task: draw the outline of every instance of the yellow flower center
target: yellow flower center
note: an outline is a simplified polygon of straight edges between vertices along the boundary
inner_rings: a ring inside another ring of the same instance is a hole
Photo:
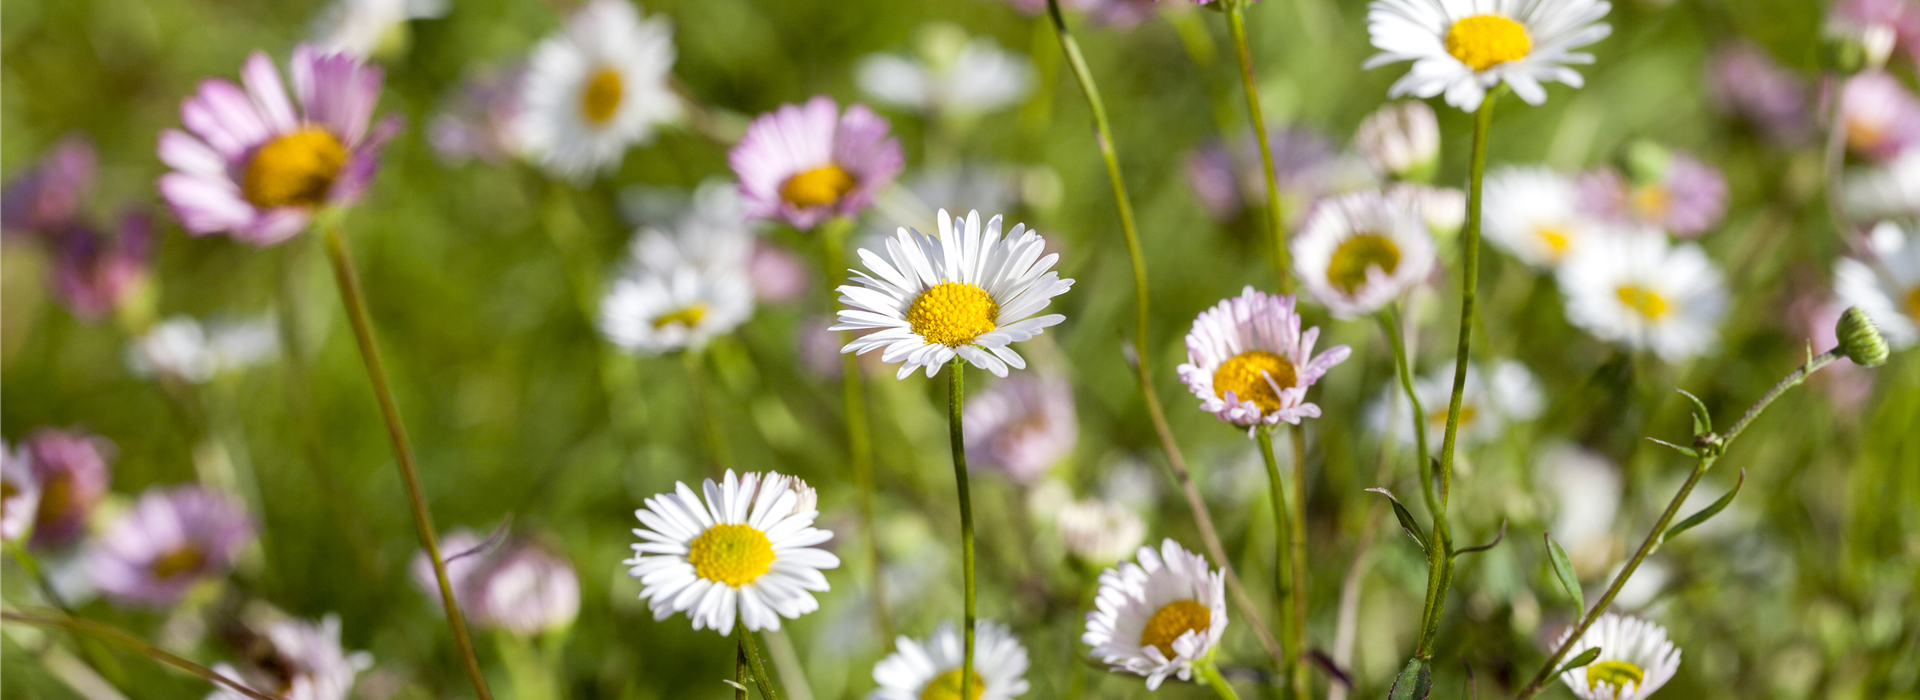
[[[719,524],[708,529],[690,544],[688,560],[701,578],[726,584],[736,588],[750,583],[769,570],[776,556],[771,543],[764,533],[746,524]]]
[[[955,347],[968,344],[980,335],[995,330],[999,304],[984,290],[972,284],[948,281],[937,284],[917,297],[908,310],[906,317],[913,332],[930,342]]]
[[[1331,257],[1327,272],[1329,282],[1349,294],[1365,283],[1368,268],[1378,266],[1384,273],[1393,274],[1402,255],[1396,244],[1387,237],[1373,234],[1364,234],[1351,237],[1340,244]]]
[[[1444,429],[1449,410],[1445,407],[1428,412],[1428,420],[1431,426],[1437,429]],[[1475,404],[1463,402],[1459,416],[1459,421],[1458,425],[1463,426],[1470,424],[1478,413]]]
[[[961,700],[961,669],[955,668],[940,675],[929,681],[919,695],[920,700]],[[978,700],[984,692],[984,681],[976,671],[972,675],[969,693],[969,700]]]
[[[1909,289],[1905,297],[1905,302],[1908,314],[1915,319],[1920,319],[1920,284],[1910,289]]]
[[[1668,302],[1661,295],[1645,286],[1630,284],[1616,287],[1616,295],[1621,302],[1648,320],[1658,320],[1670,311]]]
[[[1531,41],[1524,26],[1507,17],[1491,14],[1481,14],[1464,18],[1454,23],[1447,33],[1445,43],[1448,53],[1477,71],[1483,71],[1493,66],[1527,56],[1531,49]]]
[[[1611,684],[1615,690],[1616,699],[1630,681],[1637,688],[1644,680],[1644,670],[1626,661],[1609,660],[1596,662],[1587,667],[1586,674],[1591,692],[1601,683]]]
[[[696,326],[704,317],[710,308],[704,303],[696,303],[685,308],[662,315],[653,320],[652,325],[656,330],[677,323],[689,328]]]
[[[321,205],[348,156],[345,148],[334,136],[321,129],[309,126],[284,135],[260,147],[249,162],[243,175],[242,190],[247,200],[256,206],[267,208],[291,206],[310,207]]]
[[[836,165],[830,163],[790,177],[781,185],[780,194],[783,199],[797,207],[809,207],[833,204],[854,187],[857,182],[850,174]]]
[[[1144,627],[1140,641],[1141,646],[1155,646],[1169,659],[1173,659],[1176,653],[1171,644],[1189,631],[1204,632],[1210,627],[1210,609],[1193,600],[1178,600],[1166,605],[1155,612]]]
[[[1667,189],[1658,185],[1647,185],[1635,189],[1632,199],[1632,206],[1641,217],[1648,219],[1659,219],[1664,217],[1668,212],[1671,202],[1671,197]]]
[[[1274,384],[1283,389],[1294,387],[1297,381],[1296,370],[1292,363],[1282,356],[1262,350],[1253,350],[1239,354],[1222,364],[1215,372],[1213,382],[1217,396],[1224,399],[1230,391],[1241,401],[1254,401],[1264,414],[1275,412],[1281,408],[1280,395],[1274,390]]]
[[[173,551],[155,560],[151,566],[151,573],[158,579],[166,580],[198,569],[205,561],[204,555],[192,547],[186,546]]]
[[[1535,227],[1535,233],[1547,246],[1549,259],[1557,260],[1564,254],[1571,243],[1572,237],[1568,230],[1558,225],[1544,224]]]
[[[65,474],[56,474],[43,483],[40,500],[35,519],[36,527],[49,526],[62,518],[71,506],[73,485],[71,477]]]
[[[580,108],[587,120],[596,126],[602,125],[614,115],[621,103],[623,95],[623,83],[619,72],[609,67],[601,67],[588,82],[580,96]]]

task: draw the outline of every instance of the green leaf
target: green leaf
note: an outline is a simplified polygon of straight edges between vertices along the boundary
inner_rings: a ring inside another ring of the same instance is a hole
[[[1712,434],[1712,425],[1709,411],[1697,396],[1683,389],[1675,390],[1690,399],[1696,409],[1693,415],[1694,423],[1694,435],[1699,436]]]
[[[1657,439],[1657,438],[1648,437],[1644,439],[1669,448],[1689,457],[1698,458],[1698,452],[1692,448],[1683,446]]]
[[[1401,526],[1406,533],[1415,540],[1416,544],[1425,552],[1428,547],[1428,543],[1420,527],[1411,514],[1397,498],[1385,487],[1366,488],[1366,491],[1383,494],[1390,500],[1396,516]]]
[[[1553,539],[1550,533],[1545,533],[1545,540],[1554,572],[1561,586],[1578,605],[1577,611],[1585,611],[1583,594],[1570,558],[1562,546]]]
[[[1571,670],[1584,667],[1590,664],[1599,657],[1602,652],[1601,647],[1595,646],[1588,649],[1564,664],[1553,675],[1557,676]]]
[[[1463,554],[1483,552],[1496,546],[1502,542],[1506,533],[1507,525],[1507,521],[1503,518],[1499,531],[1493,541],[1483,545],[1461,549],[1454,552],[1452,556],[1456,557]]]
[[[1426,700],[1431,690],[1431,674],[1427,664],[1418,659],[1410,659],[1408,663],[1397,677],[1390,691],[1389,700]]]
[[[1667,530],[1662,536],[1660,541],[1661,545],[1684,532],[1703,523],[1727,507],[1731,502],[1744,484],[1745,471],[1743,467],[1734,488],[1712,504],[1690,516]]]

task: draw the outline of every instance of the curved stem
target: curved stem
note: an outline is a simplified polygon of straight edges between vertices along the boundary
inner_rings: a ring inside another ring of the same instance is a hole
[[[1246,35],[1244,19],[1244,2],[1240,0],[1227,0],[1227,16],[1230,32],[1236,51],[1243,87],[1246,93],[1250,121],[1261,155],[1267,200],[1266,211],[1274,248],[1274,262],[1282,293],[1291,293],[1292,285],[1284,220],[1284,205],[1280,198],[1269,135],[1261,107],[1250,48]]]
[[[417,534],[433,565],[447,621],[466,673],[480,700],[493,700],[469,637],[465,621],[456,601],[414,461],[414,456],[386,374],[379,356],[364,297],[336,212],[326,216],[329,220],[323,225],[329,255],[343,302],[380,409],[409,499]]]
[[[962,418],[964,399],[964,359],[956,357],[948,365],[950,435],[952,458],[957,487],[962,529],[962,547],[964,579],[964,599],[963,662],[960,668],[968,670],[960,674],[961,681],[960,698],[971,698],[975,648],[975,569],[973,517],[964,444]]]
[[[1202,680],[1209,686],[1224,700],[1240,700],[1229,683],[1219,671],[1217,665],[1209,660],[1198,666]]]
[[[705,349],[689,348],[683,351],[685,366],[690,385],[692,402],[700,423],[700,429],[708,451],[717,471],[730,471],[733,467],[730,450],[727,445],[714,410],[712,398],[707,382],[704,359]]]
[[[741,646],[752,673],[754,680],[763,700],[779,700],[779,695],[767,672],[759,650],[751,632],[745,628],[745,622],[736,622],[736,628]]]
[[[859,357],[851,353],[841,353],[843,414],[846,425],[850,461],[859,493],[858,515],[870,566],[869,588],[876,628],[882,641],[893,639],[893,633],[886,603],[881,553],[879,548],[874,505],[875,486],[873,456],[863,377]],[[820,235],[824,250],[823,270],[829,293],[830,315],[837,311],[836,290],[847,278],[844,253],[844,239],[854,224],[850,219],[838,218],[829,222]],[[842,331],[838,336],[843,347],[854,339],[852,331]]]
[[[82,633],[117,644],[163,664],[174,667],[218,685],[225,686],[256,700],[279,700],[279,698],[250,688],[213,670],[161,649],[119,629],[71,615],[51,615],[8,611],[0,613],[0,620],[42,627],[62,628],[78,633]]]

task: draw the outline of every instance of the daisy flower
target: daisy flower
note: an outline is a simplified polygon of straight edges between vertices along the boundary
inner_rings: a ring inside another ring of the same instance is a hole
[[[1581,210],[1579,192],[1574,181],[1549,169],[1540,167],[1504,167],[1488,175],[1485,186],[1484,231],[1493,244],[1527,264],[1539,269],[1552,269],[1598,233],[1595,221]]]
[[[1600,647],[1600,655],[1591,664],[1561,673],[1560,678],[1580,700],[1644,700],[1673,678],[1680,664],[1682,651],[1668,640],[1666,630],[1658,624],[1633,617],[1608,613],[1601,616],[1568,650],[1566,658],[1574,658],[1592,647]],[[1563,644],[1571,628],[1559,640]]]
[[[1719,169],[1687,153],[1642,140],[1630,147],[1627,155],[1629,176],[1623,176],[1612,168],[1602,168],[1582,176],[1577,183],[1583,210],[1599,219],[1655,227],[1685,238],[1695,238],[1718,225],[1726,212],[1728,193],[1726,181]]]
[[[657,230],[643,231],[633,244],[634,260],[603,299],[600,314],[601,332],[612,342],[630,353],[650,355],[684,349],[701,349],[711,338],[729,332],[747,320],[753,312],[754,289],[745,272],[750,240],[729,241],[702,235],[707,229],[685,226],[671,235]]]
[[[1886,160],[1900,153],[1910,145],[1920,141],[1920,99],[1907,89],[1900,79],[1885,71],[1868,71],[1848,78],[1840,94],[1840,118],[1848,148],[1858,155],[1876,160]]]
[[[1021,55],[1006,51],[986,36],[967,39],[959,29],[941,23],[923,31],[921,56],[874,54],[862,59],[856,70],[856,83],[880,104],[931,113],[942,113],[958,118],[970,118],[1020,104],[1030,91],[1034,80],[1032,65]]]
[[[1030,484],[1071,454],[1077,440],[1078,426],[1071,386],[1063,378],[1043,373],[1041,377],[1014,377],[999,382],[967,403],[963,418],[964,439],[968,453],[979,458],[972,464],[996,469],[1017,483]]]
[[[1368,23],[1372,44],[1382,52],[1365,61],[1364,70],[1403,61],[1415,61],[1410,71],[1393,85],[1389,96],[1411,95],[1425,99],[1444,94],[1448,104],[1468,112],[1478,109],[1487,91],[1504,81],[1528,104],[1541,105],[1547,96],[1542,81],[1557,81],[1578,89],[1584,80],[1570,65],[1592,63],[1593,55],[1573,51],[1609,36],[1610,26],[1600,22],[1612,5],[1604,0],[1374,0],[1369,4]]]
[[[369,130],[372,113],[383,83],[383,71],[345,54],[328,54],[306,44],[295,48],[289,69],[299,109],[290,101],[278,70],[264,52],[253,52],[240,72],[245,89],[219,77],[202,82],[198,94],[182,103],[181,117],[190,134],[173,128],[161,133],[157,155],[174,170],[160,177],[159,192],[190,234],[224,233],[255,246],[273,245],[303,231],[319,207],[354,202],[376,171],[380,148],[400,125],[392,118]]]
[[[1419,213],[1434,236],[1445,238],[1456,234],[1465,223],[1467,199],[1466,193],[1457,189],[1402,182],[1391,186],[1384,192],[1388,200]]]
[[[205,383],[218,376],[265,363],[279,353],[279,337],[273,319],[266,317],[245,321],[220,321],[204,324],[190,316],[175,316],[158,323],[134,342],[128,353],[128,364],[137,374],[164,377],[190,383]]]
[[[1177,367],[1180,378],[1201,401],[1201,408],[1225,422],[1248,427],[1249,438],[1259,426],[1274,426],[1283,421],[1297,425],[1302,419],[1320,416],[1319,406],[1305,401],[1306,392],[1324,373],[1351,355],[1349,346],[1335,346],[1314,357],[1311,352],[1320,332],[1317,327],[1302,331],[1292,295],[1268,295],[1248,285],[1240,296],[1228,299],[1199,315],[1186,339],[1188,362]]]
[[[517,543],[491,562],[485,576],[479,578],[472,590],[481,618],[488,624],[522,636],[531,636],[570,625],[577,616],[580,604],[579,582],[574,569],[567,559],[532,543]]]
[[[663,620],[677,612],[687,612],[695,630],[708,629],[729,635],[737,619],[749,630],[779,630],[782,618],[795,619],[820,607],[812,592],[830,590],[821,570],[839,567],[839,558],[815,546],[831,540],[832,532],[814,528],[817,499],[813,489],[797,478],[770,472],[739,475],[728,469],[722,482],[704,481],[704,500],[684,483],[677,483],[675,491],[650,497],[636,515],[644,527],[632,531],[643,541],[632,546],[635,556],[623,562],[644,587],[639,598],[647,600],[656,620]]]
[[[15,542],[25,535],[35,519],[40,498],[40,484],[33,470],[30,454],[24,445],[17,451],[0,440],[0,542]]]
[[[1097,499],[1071,501],[1057,509],[1055,523],[1057,533],[1068,552],[1085,563],[1097,566],[1111,566],[1139,547],[1146,537],[1146,525],[1134,511],[1118,503]]]
[[[120,516],[92,546],[85,561],[93,584],[109,597],[121,602],[151,607],[166,607],[179,601],[195,583],[225,575],[242,549],[254,541],[254,523],[239,502],[221,493],[194,485],[167,489],[155,488],[144,493],[130,511]]]
[[[1440,133],[1436,115],[1424,102],[1406,101],[1383,106],[1361,122],[1354,138],[1356,148],[1378,172],[1397,178],[1419,181],[1429,180],[1437,166],[1440,141]]]
[[[520,93],[526,67],[518,63],[481,71],[467,79],[443,101],[439,111],[431,118],[427,132],[429,142],[444,162],[456,165],[476,158],[491,164],[500,164],[525,153],[519,128]]]
[[[1847,258],[1839,259],[1835,269],[1835,292],[1844,305],[1859,307],[1873,320],[1892,348],[1903,349],[1920,342],[1920,241],[1891,224],[1882,224],[1869,239],[1873,262]]]
[[[875,665],[872,678],[881,686],[867,694],[867,700],[960,700],[963,641],[955,624],[943,621],[923,643],[902,635],[896,639],[897,650]],[[970,694],[974,700],[1009,700],[1028,692],[1029,684],[1023,677],[1029,666],[1027,651],[1007,626],[988,620],[977,620],[975,624],[975,649]]]
[[[408,31],[407,22],[416,19],[438,18],[448,11],[448,0],[337,0],[314,23],[313,42],[325,51],[343,53],[365,60],[379,54],[392,57],[405,47]]]
[[[141,213],[129,213],[121,217],[117,231],[111,233],[88,223],[76,223],[56,233],[42,236],[52,258],[47,280],[52,295],[76,317],[85,322],[100,320],[129,302],[138,299],[148,279],[153,252],[153,230],[150,220]]]
[[[1034,338],[1066,318],[1059,314],[1035,316],[1074,283],[1051,270],[1059,255],[1043,253],[1047,242],[1036,232],[1019,223],[1003,238],[1001,217],[995,215],[983,228],[978,211],[971,211],[965,219],[950,217],[945,209],[938,211],[938,237],[902,227],[887,243],[887,259],[863,248],[857,252],[870,271],[852,271],[851,284],[838,287],[843,308],[832,331],[850,330],[863,334],[841,350],[861,354],[883,347],[882,361],[901,364],[897,377],[903,379],[921,367],[930,378],[956,356],[1005,378],[1009,367],[1024,369],[1025,361],[1009,344]]]
[[[1528,420],[1538,416],[1543,407],[1543,398],[1534,376],[1520,362],[1509,360],[1496,364],[1490,376],[1472,363],[1468,367],[1457,434],[1464,445],[1497,439],[1509,423]],[[1437,448],[1446,426],[1452,389],[1453,367],[1448,365],[1415,380],[1414,391],[1427,413],[1425,422],[1430,444]],[[1407,412],[1408,407],[1403,390],[1394,385],[1368,411],[1368,422],[1374,428],[1392,436],[1403,445],[1417,444]]]
[[[1305,226],[1290,244],[1295,270],[1310,294],[1341,319],[1373,314],[1428,278],[1436,263],[1434,241],[1421,212],[1377,191],[1365,191],[1320,201]]]
[[[84,201],[92,189],[98,171],[98,154],[92,142],[84,136],[70,135],[58,140],[41,159],[7,184],[0,198],[0,224],[8,233],[31,234],[56,233],[77,221]]]
[[[1207,663],[1220,642],[1228,622],[1223,573],[1210,569],[1204,556],[1186,551],[1171,539],[1164,540],[1158,552],[1148,546],[1139,548],[1136,562],[1124,562],[1101,573],[1094,610],[1087,614],[1087,626],[1081,642],[1093,647],[1092,656],[1107,664],[1112,671],[1144,675],[1149,690],[1157,689],[1169,675],[1191,681],[1196,666]]]
[[[1728,295],[1720,272],[1696,244],[1673,246],[1659,231],[1627,229],[1600,236],[1558,270],[1559,286],[1566,297],[1568,321],[1598,338],[1635,348],[1651,350],[1662,358],[1671,361],[1704,354],[1717,342],[1717,326],[1728,306]]]
[[[330,613],[317,623],[297,619],[276,622],[267,629],[261,644],[250,645],[246,652],[255,656],[239,668],[225,662],[214,665],[213,670],[223,676],[255,689],[267,689],[288,700],[346,700],[350,695],[357,675],[374,664],[371,655],[364,651],[346,652],[341,641],[341,622],[339,616]],[[244,700],[246,696],[224,686],[219,686],[206,700]]]
[[[95,505],[107,492],[112,477],[108,460],[113,451],[112,445],[103,438],[80,430],[63,430],[42,428],[30,433],[23,448],[39,487],[40,497],[36,507],[31,543],[36,548],[56,548],[72,542],[84,534]]]
[[[678,119],[683,107],[668,83],[676,56],[670,21],[663,19],[644,19],[628,0],[592,0],[570,17],[563,31],[544,40],[533,52],[520,92],[519,142],[540,164],[553,174],[581,181],[618,165],[628,146],[651,142],[659,125]]]
[[[871,205],[876,194],[893,181],[905,164],[900,143],[889,135],[889,124],[862,104],[850,105],[843,114],[833,99],[820,95],[801,105],[788,104],[755,119],[728,155],[750,218],[783,220],[797,229],[808,230],[834,216],[854,216]]]
[[[1797,146],[1806,142],[1812,133],[1812,117],[1809,106],[1809,90],[1803,79],[1791,70],[1779,64],[1765,48],[1746,42],[1737,42],[1716,50],[1708,60],[1707,87],[1715,105],[1723,113],[1743,119],[1775,146]]]
[[[1870,167],[1850,169],[1844,179],[1845,210],[1857,219],[1900,218],[1920,214],[1920,148],[1905,149],[1890,161]]]

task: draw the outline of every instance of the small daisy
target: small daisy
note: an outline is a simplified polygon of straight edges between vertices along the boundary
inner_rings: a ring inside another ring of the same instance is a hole
[[[1506,167],[1495,171],[1487,177],[1483,209],[1486,235],[1493,244],[1534,268],[1553,269],[1598,233],[1596,222],[1579,209],[1579,193],[1574,181],[1549,169],[1537,167]]]
[[[1373,314],[1428,278],[1436,263],[1435,246],[1422,212],[1375,191],[1366,191],[1322,200],[1290,246],[1295,270],[1310,294],[1341,319]]]
[[[1021,484],[1030,484],[1072,453],[1077,440],[1078,426],[1071,386],[1063,378],[1044,373],[1039,377],[1019,376],[1000,381],[967,403],[963,419],[967,453],[979,457],[973,464],[998,470],[1008,478]]]
[[[91,580],[105,595],[122,603],[163,608],[179,601],[196,583],[221,576],[231,569],[240,551],[254,540],[254,524],[240,503],[221,493],[194,485],[169,489],[155,488],[144,493],[130,511],[120,516],[92,546],[86,561]]]
[[[1036,232],[1019,223],[1003,238],[1001,218],[996,215],[983,226],[976,210],[964,219],[949,216],[944,208],[938,212],[939,235],[934,237],[903,227],[887,243],[888,260],[864,248],[857,253],[871,272],[853,271],[851,284],[838,287],[843,308],[832,330],[865,333],[841,350],[861,354],[884,347],[883,361],[902,363],[897,377],[903,379],[921,367],[930,378],[956,356],[1005,378],[1009,367],[1024,369],[1025,361],[1009,344],[1034,338],[1066,318],[1059,314],[1034,316],[1074,284],[1051,269],[1060,256],[1043,253],[1047,242]]]
[[[1465,222],[1467,199],[1466,193],[1455,188],[1437,187],[1405,182],[1394,184],[1385,191],[1388,200],[1419,213],[1434,236],[1443,238],[1450,237],[1458,232]]]
[[[1565,658],[1574,658],[1592,647],[1600,647],[1600,655],[1591,664],[1562,673],[1560,678],[1580,700],[1644,700],[1673,678],[1680,664],[1682,651],[1668,640],[1666,630],[1658,624],[1632,617],[1608,613],[1603,615],[1569,648]],[[1559,641],[1564,644],[1566,637],[1564,633]]]
[[[174,170],[159,179],[159,192],[191,235],[223,233],[256,246],[274,245],[303,231],[318,207],[354,202],[376,171],[380,148],[400,125],[392,118],[369,130],[372,113],[383,83],[383,71],[345,54],[329,54],[305,44],[296,48],[289,67],[299,111],[289,99],[278,70],[264,52],[253,52],[240,72],[245,89],[218,77],[202,82],[198,94],[182,103],[181,119],[192,134],[171,128],[160,135],[158,157]]]
[[[960,30],[941,23],[923,31],[921,56],[874,54],[862,59],[856,70],[856,83],[880,104],[966,119],[1020,104],[1030,92],[1034,81],[1033,68],[1024,56],[1004,50],[988,37],[966,38]]]
[[[1094,566],[1112,566],[1137,549],[1146,538],[1146,525],[1134,511],[1118,503],[1096,499],[1088,499],[1068,502],[1056,510],[1055,525],[1058,535],[1068,552],[1081,561]]]
[[[480,618],[488,624],[525,637],[569,626],[577,616],[580,604],[579,583],[574,569],[567,559],[531,542],[516,543],[490,562],[486,575],[477,579],[473,592]]]
[[[365,60],[379,54],[390,57],[406,47],[408,31],[407,22],[416,19],[438,18],[448,11],[448,0],[337,0],[314,23],[313,42],[325,51],[343,53]]]
[[[1559,286],[1566,297],[1568,321],[1597,337],[1636,349],[1648,349],[1669,362],[1703,354],[1718,342],[1717,326],[1728,307],[1728,295],[1720,272],[1696,244],[1673,246],[1659,231],[1627,229],[1599,236],[1558,271]]]
[[[1354,138],[1355,147],[1377,171],[1391,177],[1417,181],[1428,180],[1437,166],[1440,141],[1440,133],[1436,115],[1424,102],[1406,101],[1383,106],[1361,122]]]
[[[1892,348],[1901,349],[1920,343],[1920,241],[1891,224],[1882,224],[1871,236],[1870,247],[1875,260],[1871,263],[1850,258],[1840,258],[1835,267],[1835,292],[1844,305],[1860,307],[1873,320]]]
[[[15,542],[28,532],[35,519],[40,498],[40,484],[34,473],[30,454],[24,445],[17,451],[0,440],[0,542]]]
[[[357,674],[373,666],[372,656],[366,652],[346,652],[341,641],[341,622],[339,616],[330,613],[316,624],[305,620],[285,620],[273,623],[259,641],[243,651],[252,656],[239,668],[227,663],[215,664],[213,671],[255,689],[275,694],[287,700],[345,700],[350,696]],[[220,685],[206,700],[243,700],[246,696]]]
[[[47,280],[52,295],[76,317],[85,322],[98,321],[140,296],[149,277],[153,254],[153,230],[150,220],[141,213],[128,213],[121,218],[117,232],[110,233],[91,224],[75,224],[58,233],[42,237],[52,258]]]
[[[813,489],[797,478],[770,472],[736,475],[729,469],[721,482],[704,481],[704,499],[683,483],[676,483],[676,491],[650,497],[636,514],[644,527],[632,531],[644,541],[632,546],[635,556],[623,562],[644,587],[639,598],[647,600],[656,620],[663,620],[677,612],[687,612],[695,630],[711,629],[723,634],[732,633],[736,617],[749,630],[779,630],[781,616],[793,620],[820,607],[812,592],[824,592],[830,588],[821,570],[837,568],[841,561],[831,553],[814,547],[831,539],[832,532],[814,528],[817,500]]]
[[[1684,238],[1695,238],[1718,225],[1726,212],[1728,196],[1726,180],[1719,169],[1684,152],[1668,149],[1649,142],[1639,142],[1634,148],[1630,157],[1635,167],[1630,179],[1611,168],[1603,168],[1582,176],[1577,182],[1582,209],[1594,217],[1608,221],[1654,227]]]
[[[1158,552],[1148,546],[1139,548],[1136,562],[1124,562],[1101,573],[1094,611],[1089,612],[1082,642],[1094,648],[1091,654],[1117,672],[1127,672],[1146,677],[1148,690],[1156,690],[1169,675],[1191,681],[1196,666],[1209,663],[1228,623],[1223,573],[1210,569],[1204,556],[1188,552],[1171,539],[1165,539]]]
[[[1201,313],[1186,338],[1188,362],[1178,367],[1179,377],[1201,401],[1201,408],[1225,422],[1248,427],[1249,438],[1259,426],[1274,426],[1283,421],[1297,425],[1302,419],[1320,416],[1319,406],[1305,401],[1306,392],[1324,373],[1351,355],[1349,346],[1335,346],[1314,357],[1311,352],[1320,332],[1317,327],[1302,331],[1292,295],[1268,295],[1248,285],[1240,296],[1228,299]]]
[[[629,146],[651,142],[659,125],[678,119],[683,107],[669,84],[676,53],[670,22],[664,19],[644,19],[628,0],[592,0],[570,17],[563,31],[544,40],[533,52],[521,90],[519,142],[551,173],[581,181],[618,165]]]
[[[1858,155],[1875,160],[1887,160],[1920,140],[1920,99],[1907,89],[1901,79],[1882,71],[1867,71],[1847,79],[1840,96],[1840,116],[1848,148]]]
[[[876,194],[894,180],[903,167],[904,157],[898,140],[889,136],[889,124],[862,104],[850,105],[843,114],[833,99],[820,95],[801,105],[788,104],[755,119],[729,154],[729,162],[738,179],[750,219],[781,219],[797,229],[808,230],[834,216],[854,216],[871,205]]]
[[[261,364],[273,358],[279,352],[279,335],[271,317],[236,322],[221,321],[205,324],[189,316],[175,316],[157,324],[134,342],[128,353],[128,363],[136,373],[149,376],[156,375],[190,383],[204,383],[218,376]]]
[[[881,686],[867,694],[867,700],[961,700],[963,640],[956,626],[950,621],[941,623],[923,643],[902,635],[896,639],[897,650],[875,665],[872,678]],[[1028,692],[1029,684],[1023,677],[1029,666],[1028,652],[1006,625],[987,620],[977,620],[975,626],[975,650],[970,688],[972,700],[1009,700]]]
[[[673,235],[651,230],[642,232],[633,245],[635,259],[626,272],[616,280],[602,302],[599,324],[605,337],[630,353],[649,355],[685,349],[700,349],[713,337],[729,332],[746,321],[753,312],[754,289],[745,272],[750,240],[744,237],[734,240],[702,235],[706,230],[685,225]]]
[[[63,430],[42,428],[31,432],[23,447],[39,486],[40,498],[36,509],[31,542],[34,547],[43,549],[56,548],[73,542],[85,533],[95,505],[107,492],[111,479],[111,470],[108,463],[114,447],[103,438],[80,430]]]
[[[1528,420],[1538,416],[1543,407],[1543,398],[1533,375],[1520,362],[1508,360],[1497,363],[1490,378],[1477,365],[1469,364],[1463,394],[1457,434],[1463,445],[1497,439],[1509,423]],[[1414,390],[1427,414],[1425,422],[1430,446],[1437,449],[1445,431],[1452,388],[1453,367],[1448,365],[1415,380]],[[1369,409],[1368,421],[1374,429],[1384,431],[1405,446],[1417,444],[1407,415],[1408,407],[1403,390],[1395,384]]]
[[[1469,112],[1478,109],[1487,91],[1504,81],[1527,103],[1539,105],[1547,98],[1542,81],[1557,81],[1578,89],[1584,80],[1570,65],[1592,63],[1592,55],[1573,51],[1609,36],[1611,27],[1599,22],[1612,8],[1605,0],[1374,0],[1369,4],[1368,21],[1372,44],[1381,51],[1363,64],[1364,69],[1410,60],[1415,62],[1409,72],[1392,86],[1390,95],[1430,98],[1444,93],[1447,104]]]

